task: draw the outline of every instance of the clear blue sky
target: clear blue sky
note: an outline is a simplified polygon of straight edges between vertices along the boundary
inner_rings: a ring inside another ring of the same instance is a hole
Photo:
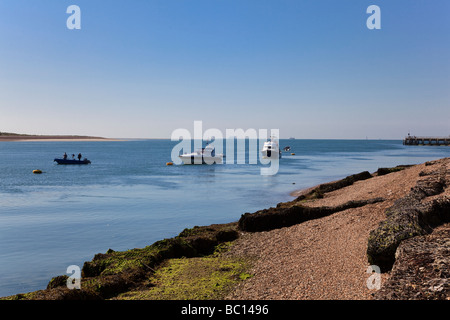
[[[204,128],[280,129],[281,138],[387,138],[400,139],[409,132],[416,135],[450,135],[450,1],[446,0],[340,0],[143,0],[121,1],[79,0],[0,0],[0,131],[40,134],[74,134],[134,138],[170,138],[172,131],[178,128],[193,130],[193,120],[202,120]],[[81,30],[70,30],[66,28],[67,6],[75,4],[81,8]],[[373,3],[381,8],[381,30],[368,30],[366,8]]]

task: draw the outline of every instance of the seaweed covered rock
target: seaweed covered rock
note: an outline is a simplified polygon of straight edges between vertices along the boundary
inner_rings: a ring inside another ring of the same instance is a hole
[[[47,289],[50,289],[59,287],[66,286],[68,278],[70,278],[66,275],[60,275],[62,276],[57,276],[51,279],[47,286]]]
[[[414,201],[408,202],[407,199],[402,199],[401,204],[397,203],[386,212],[387,219],[381,222],[377,229],[372,231],[369,236],[367,252],[368,258],[370,264],[379,266],[382,272],[388,271],[392,266],[395,260],[395,253],[401,241],[416,236],[425,234],[425,232],[419,223],[419,218],[420,212],[418,208],[418,204]]]
[[[194,249],[198,255],[202,255],[211,254],[214,250],[217,245],[224,242],[232,241],[238,238],[239,234],[237,230],[237,223],[231,223],[227,224],[216,224],[208,226],[196,226],[192,228],[183,230],[178,236],[188,243]]]
[[[90,300],[115,298],[118,294],[140,287],[153,286],[146,281],[149,277],[162,262],[168,259],[197,257],[212,253],[216,247],[224,242],[233,241],[239,236],[237,229],[237,223],[230,223],[185,229],[176,237],[158,241],[144,248],[137,248],[124,251],[115,251],[110,249],[105,253],[97,253],[92,260],[84,263],[82,270],[81,289],[68,289],[66,283],[68,278],[66,275],[54,277],[49,283],[46,289],[24,294],[20,294],[10,297],[10,299],[27,300]]]
[[[428,234],[437,226],[450,220],[450,199],[447,197],[439,197],[426,202],[427,197],[435,196],[441,194],[447,186],[446,173],[446,167],[444,166],[426,175],[426,178],[418,181],[415,187],[412,188],[408,195],[394,202],[393,206],[387,209],[386,214],[387,219],[381,222],[377,229],[373,230],[369,235],[367,252],[368,258],[370,264],[378,265],[383,272],[390,270],[395,260],[395,252],[402,241],[413,237]]]
[[[309,207],[298,203],[302,201],[323,198],[325,194],[351,185],[358,181],[369,179],[373,177],[368,171],[364,171],[357,174],[351,175],[339,180],[322,184],[314,188],[299,196],[295,200],[284,203],[280,203],[274,208],[265,209],[252,213],[247,213],[243,214],[238,222],[239,229],[243,231],[252,232],[266,231],[283,227],[287,227],[310,220],[319,218],[344,210],[378,202],[385,200],[380,198],[365,200],[358,200],[350,201],[342,205],[334,207]]]
[[[335,181],[327,183],[321,184],[313,189],[307,193],[299,196],[295,201],[298,201],[311,199],[322,198],[325,193],[331,192],[351,185],[358,181],[365,180],[369,179],[373,177],[368,171],[364,171],[359,173],[348,176],[340,180]]]
[[[412,238],[404,241],[400,244],[396,252],[396,259],[392,269],[390,277],[380,290],[374,293],[374,298],[381,300],[413,300],[417,299],[424,300],[450,300],[450,225],[435,231],[429,235]]]
[[[288,207],[279,206],[275,208],[271,208],[258,211],[254,213],[246,213],[242,215],[239,221],[239,229],[249,232],[267,231],[279,228],[291,226],[302,222],[327,216],[337,212],[366,205],[384,201],[384,198],[373,198],[375,199],[361,200],[354,200],[338,206],[332,207],[325,206],[319,207],[309,207],[301,205],[295,205]]]
[[[414,165],[397,165],[399,166],[388,168],[378,168],[377,172],[377,176],[385,175],[391,173],[400,171],[410,167]]]

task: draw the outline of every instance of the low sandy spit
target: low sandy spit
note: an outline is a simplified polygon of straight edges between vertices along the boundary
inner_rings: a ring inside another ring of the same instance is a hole
[[[50,136],[16,135],[12,135],[10,136],[0,136],[0,141],[14,141],[35,142],[39,142],[46,141],[50,142],[67,141],[123,141],[119,139],[104,138],[100,137],[78,136]]]

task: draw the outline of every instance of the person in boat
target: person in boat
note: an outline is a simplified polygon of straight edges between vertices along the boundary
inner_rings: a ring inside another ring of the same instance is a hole
[[[72,154],[72,158],[74,161],[75,158],[75,154]]]
[[[67,158],[67,156],[66,151],[63,156],[63,159],[66,160]]]
[[[82,156],[80,152],[78,155],[78,160],[81,161]]]

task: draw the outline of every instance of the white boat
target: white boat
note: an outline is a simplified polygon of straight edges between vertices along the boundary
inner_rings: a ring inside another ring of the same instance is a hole
[[[282,154],[277,141],[276,139],[271,138],[267,140],[269,141],[264,142],[263,148],[261,152],[262,152],[262,157],[265,159],[274,159],[277,154],[279,160],[282,156]]]
[[[186,153],[179,156],[179,157],[183,162],[185,164],[212,164],[217,163],[221,164],[223,162],[224,154],[215,154],[215,148],[209,145],[204,148],[198,149],[191,153]]]

